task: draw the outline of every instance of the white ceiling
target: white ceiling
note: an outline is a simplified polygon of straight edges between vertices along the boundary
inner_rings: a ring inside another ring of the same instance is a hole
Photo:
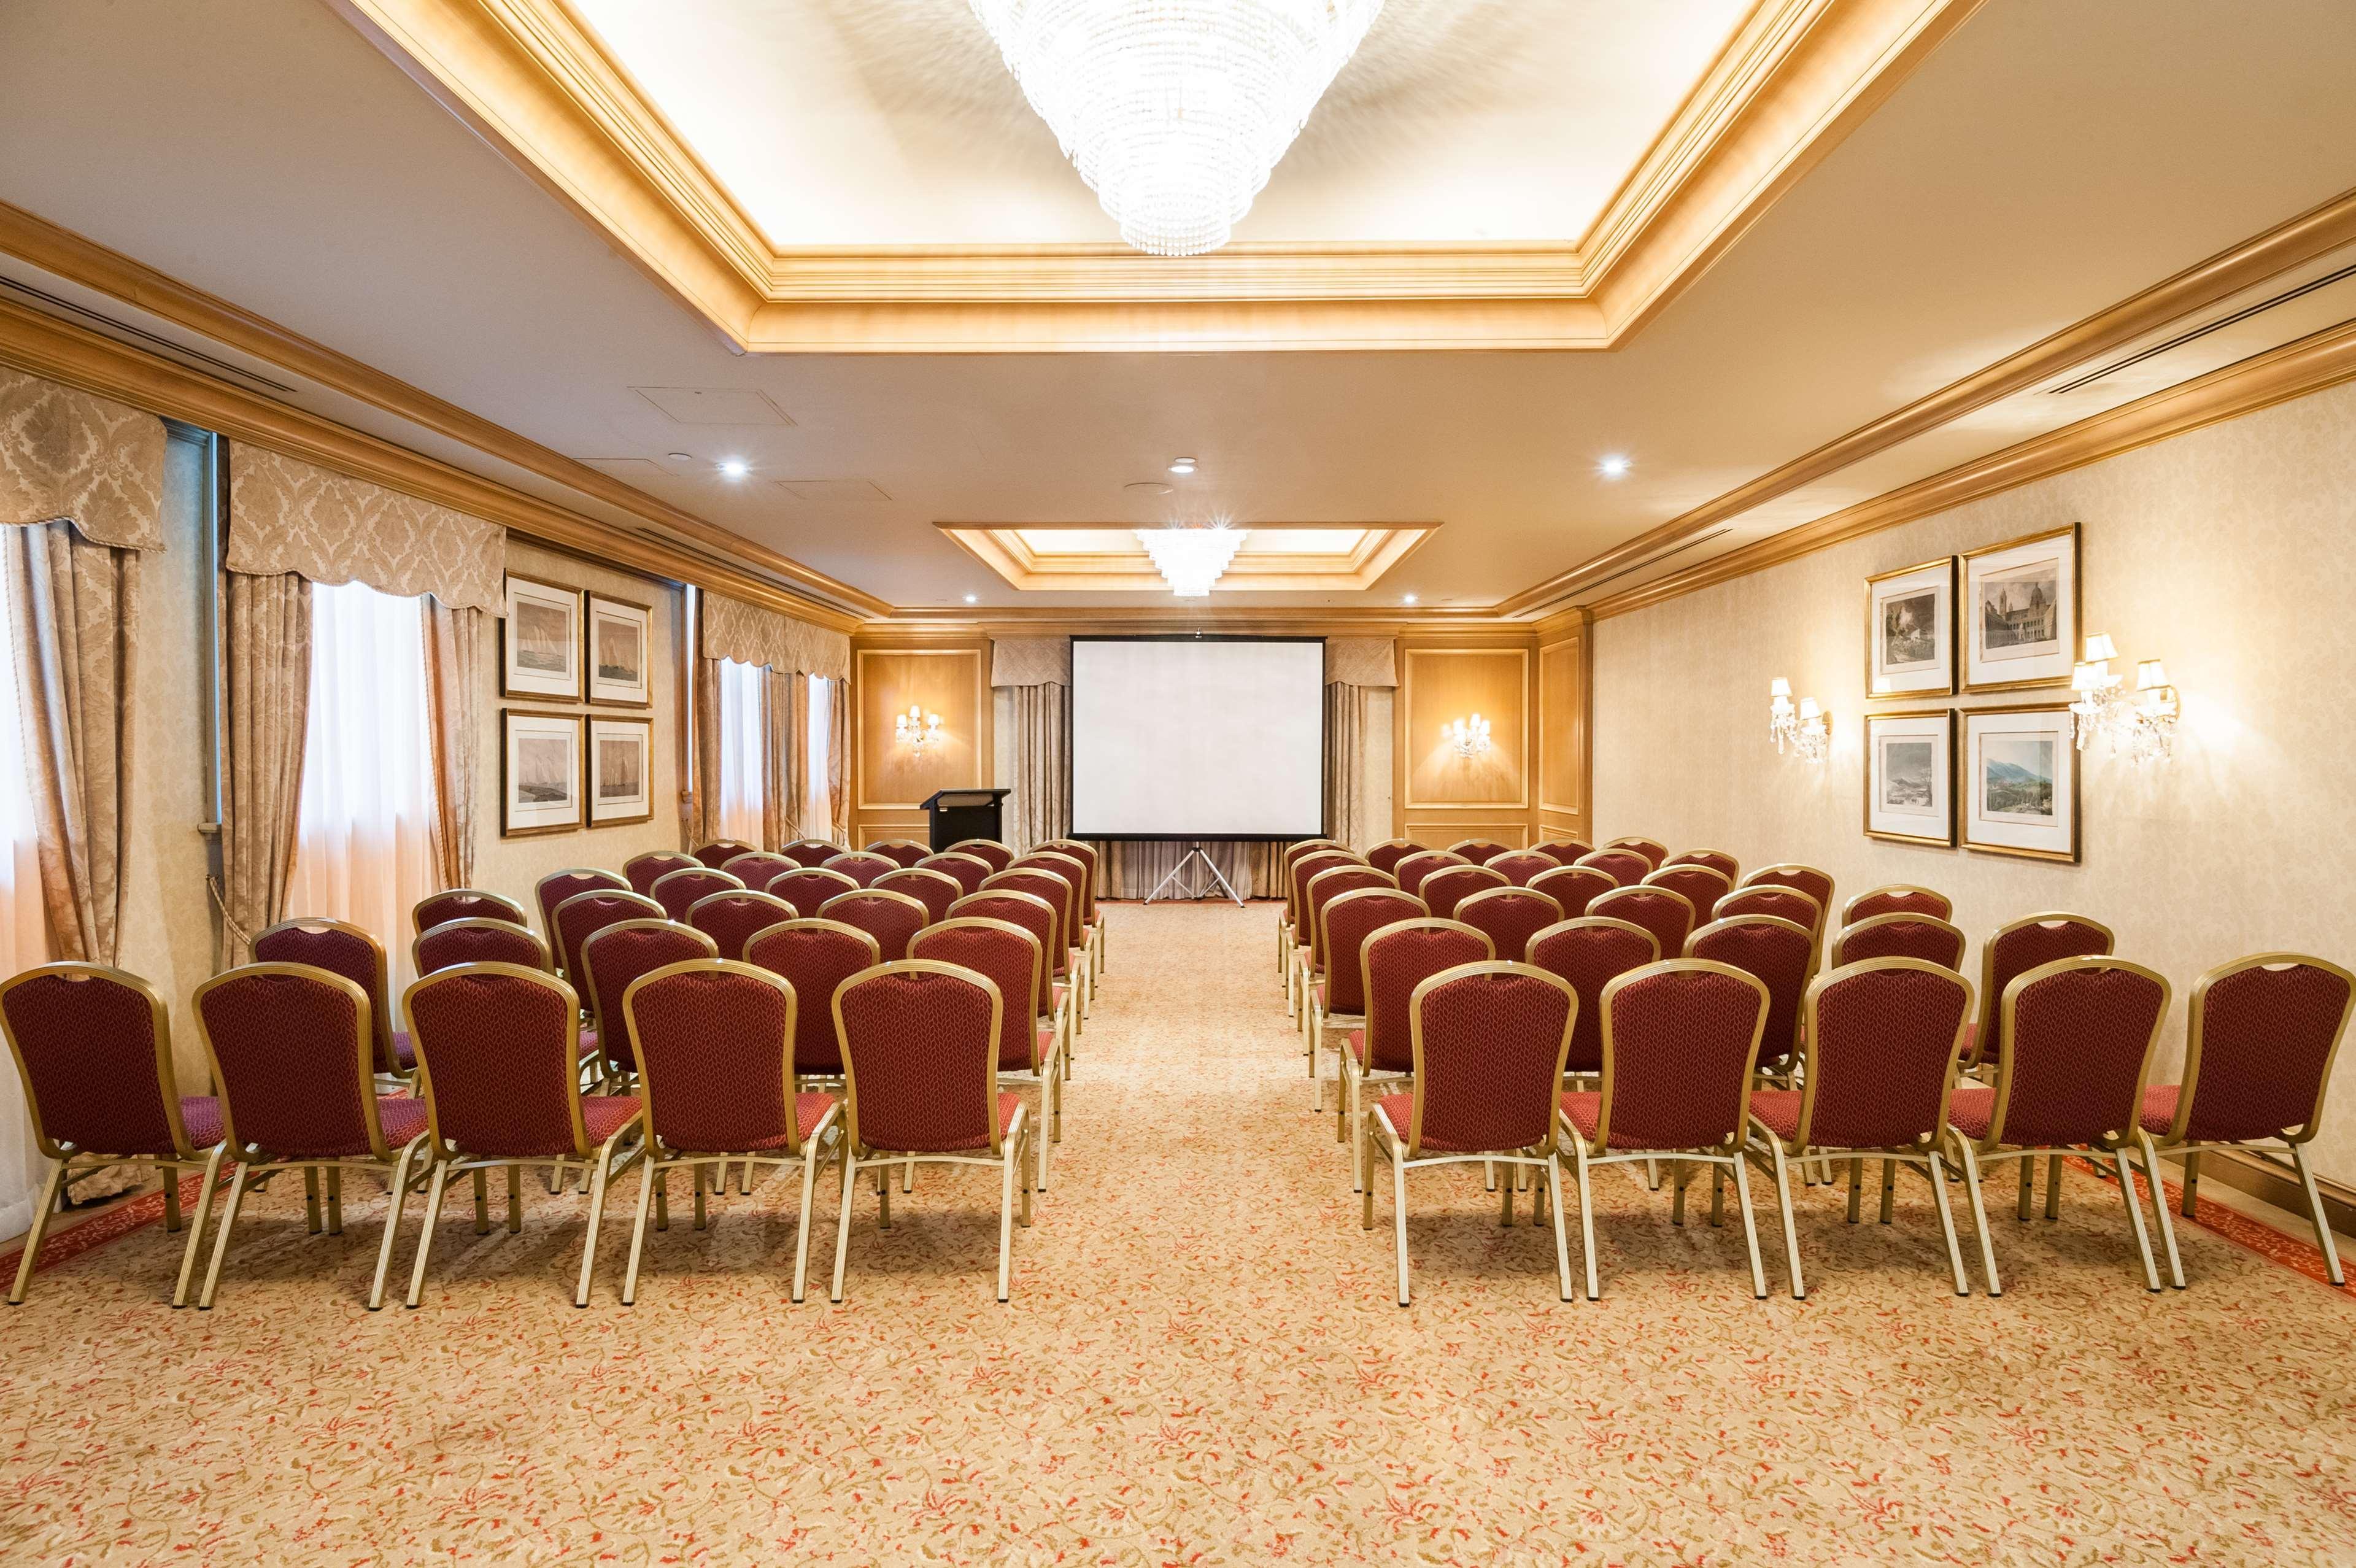
[[[1485,604],[1552,575],[2356,184],[2356,116],[2347,113],[2344,62],[2356,57],[2356,5],[2320,0],[2230,8],[2203,0],[1992,0],[1697,282],[1621,349],[1606,354],[737,356],[316,0],[244,0],[196,12],[168,0],[7,0],[0,18],[0,196],[577,457],[644,463],[632,483],[901,605],[1124,603],[1109,595],[1019,595],[933,528],[934,521],[1122,521],[1225,512],[1241,521],[1442,521],[1442,530],[1359,603]],[[1746,523],[1785,527],[2144,390],[2125,375],[2066,397],[2023,397],[1834,478]],[[792,422],[734,425],[675,423],[634,387],[758,392]],[[294,400],[534,490],[556,492],[373,411],[301,387]],[[1140,510],[1121,490],[1186,453],[1202,463],[1168,500]],[[1254,607],[1349,602],[1349,596],[1253,596]],[[1635,464],[1623,481],[1601,478],[1594,460],[1616,450]],[[706,465],[725,455],[754,465],[738,484]],[[2294,308],[2346,315],[2336,292]]]

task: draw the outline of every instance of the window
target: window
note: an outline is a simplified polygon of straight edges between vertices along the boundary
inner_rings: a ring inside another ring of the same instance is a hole
[[[809,675],[808,776],[805,791],[807,812],[805,822],[796,825],[795,835],[830,840],[832,836],[830,795],[828,781],[831,689],[826,679]]]
[[[0,979],[48,960],[51,955],[39,878],[37,837],[30,800],[30,780],[19,714],[16,667],[16,634],[7,583],[0,580],[0,651],[5,651],[7,665],[0,670]],[[12,1062],[0,1061],[0,1235],[14,1235],[27,1230],[45,1165],[35,1145],[20,1079]]]
[[[762,846],[765,796],[763,771],[765,668],[725,660],[719,664],[719,796],[712,831],[718,837]]]

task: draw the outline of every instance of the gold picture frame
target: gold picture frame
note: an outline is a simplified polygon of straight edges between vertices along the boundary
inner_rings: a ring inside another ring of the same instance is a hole
[[[645,716],[618,717],[594,714],[585,716],[584,798],[588,827],[594,829],[650,822],[654,814],[652,719]],[[618,777],[625,755],[613,749],[617,745],[635,752],[635,779],[626,779]],[[635,789],[615,798],[609,810],[608,791],[621,782],[635,782]]]
[[[1954,695],[1957,681],[1956,588],[1958,578],[1957,557],[1944,557],[1867,577],[1866,691],[1869,700]],[[1929,646],[1928,657],[1904,658],[1925,641]],[[1931,624],[1925,630],[1919,622],[1926,614]]]
[[[1863,831],[1868,837],[1887,841],[1953,849],[1957,838],[1957,805],[1954,789],[1957,714],[1952,707],[1899,711],[1866,714],[1863,750]],[[1917,759],[1913,755],[1917,742],[1927,747],[1929,756]],[[1902,768],[1896,755],[1902,747],[1907,755]],[[1919,789],[1919,805],[1912,798]]]
[[[504,697],[569,703],[580,703],[584,693],[582,593],[579,589],[509,571],[505,577],[503,607],[499,621],[500,694]]]
[[[2074,716],[2066,703],[2036,703],[1961,711],[1957,754],[1963,846],[1976,852],[2073,865],[2081,860],[2082,829],[2079,758],[2074,741]],[[1992,780],[1992,769],[2001,767],[2006,773]]]
[[[585,591],[581,625],[582,640],[581,671],[590,705],[648,709],[653,705],[651,660],[653,652],[652,606],[592,590]]]
[[[583,714],[505,707],[501,710],[500,779],[501,837],[509,838],[539,837],[580,831],[585,820],[584,727]],[[526,755],[529,741],[569,739],[569,752],[562,758],[549,758],[538,746]]]
[[[1958,661],[1963,693],[1997,693],[2069,685],[2081,638],[2080,524],[2073,523],[1964,553],[1957,592]]]

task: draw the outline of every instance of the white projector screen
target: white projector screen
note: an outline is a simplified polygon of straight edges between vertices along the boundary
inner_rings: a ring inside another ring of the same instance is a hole
[[[1289,839],[1318,836],[1323,824],[1323,649],[1322,639],[1074,639],[1071,736],[1073,836],[1087,839]]]

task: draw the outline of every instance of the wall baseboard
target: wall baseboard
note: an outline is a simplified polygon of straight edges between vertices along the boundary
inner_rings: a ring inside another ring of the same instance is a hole
[[[2297,1183],[2254,1158],[2231,1151],[2211,1151],[2201,1155],[2201,1175],[2203,1184],[2221,1184],[2258,1198],[2303,1220],[2308,1211],[2304,1196]],[[2356,1188],[2320,1176],[2316,1179],[2329,1225],[2342,1238],[2356,1238]],[[2165,1153],[2162,1159],[2181,1165]]]

